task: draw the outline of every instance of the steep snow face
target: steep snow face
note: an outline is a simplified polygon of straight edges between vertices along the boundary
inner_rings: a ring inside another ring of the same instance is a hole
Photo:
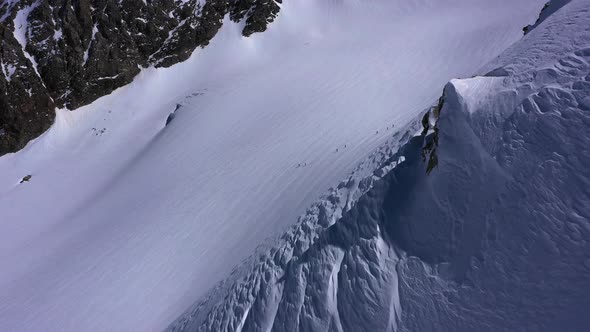
[[[317,205],[274,247],[261,254],[254,265],[246,266],[205,300],[198,303],[170,327],[170,331],[290,331],[303,330],[332,331],[496,331],[500,330],[567,331],[589,330],[590,319],[586,313],[590,303],[590,197],[590,136],[587,130],[590,120],[590,1],[575,0],[549,17],[524,39],[490,65],[496,69],[486,76],[451,81],[445,88],[442,108],[433,107],[422,135],[386,143],[391,149],[382,156],[380,169],[361,180],[353,176]],[[426,173],[429,152],[435,150],[438,162],[430,174]],[[411,124],[409,132],[416,132],[416,126]]]
[[[523,49],[530,49],[531,44],[543,45],[550,50],[560,44],[568,46],[543,59],[537,58],[535,67],[514,65],[508,78],[488,77],[454,81],[447,88],[448,102],[440,118],[439,166],[432,177],[417,181],[410,199],[390,219],[393,242],[414,258],[401,265],[399,278],[405,281],[400,289],[403,310],[402,323],[408,331],[427,330],[444,326],[451,330],[508,330],[517,326],[540,331],[589,329],[590,321],[584,313],[589,304],[590,247],[586,240],[590,234],[590,171],[587,166],[590,161],[588,126],[590,122],[589,110],[590,32],[588,28],[588,1],[577,1],[552,18],[552,22],[538,27],[524,42]],[[548,32],[559,26],[570,30],[556,36]],[[531,58],[533,51],[520,53],[521,58]]]
[[[145,69],[132,84],[75,112],[60,111],[52,129],[21,152],[0,158],[0,298],[0,330],[99,330],[118,331],[162,329],[226,275],[262,241],[289,226],[327,188],[346,176],[367,154],[414,120],[440,93],[440,87],[452,77],[469,76],[520,37],[522,25],[534,21],[543,2],[537,1],[432,0],[412,1],[321,1],[303,0],[284,3],[277,21],[265,33],[244,39],[240,27],[227,22],[209,46],[193,55],[187,62],[165,69]],[[336,303],[336,290],[348,287],[337,283],[336,276],[349,270],[335,268],[330,271],[331,303]],[[388,267],[398,258],[384,246],[381,267]],[[331,262],[346,262],[343,251],[334,251]],[[397,307],[394,299],[381,303]],[[390,273],[383,278],[395,280]]]
[[[309,208],[306,214],[270,248],[259,248],[261,254],[234,271],[229,279],[221,283],[203,299],[199,301],[169,327],[168,331],[294,331],[298,330],[323,331],[390,331],[397,329],[401,311],[396,268],[401,258],[400,253],[390,242],[381,231],[379,206],[384,198],[383,186],[389,183],[382,178],[385,174],[393,174],[399,169],[416,166],[422,143],[422,139],[412,137],[420,128],[420,121],[414,121],[393,136],[364,162],[360,164],[350,176]]]

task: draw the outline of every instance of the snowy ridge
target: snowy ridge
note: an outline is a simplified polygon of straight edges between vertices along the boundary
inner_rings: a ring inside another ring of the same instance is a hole
[[[258,248],[257,253],[232,272],[232,276],[220,284],[207,295],[204,300],[196,304],[168,328],[169,331],[205,330],[209,331],[228,330],[244,331],[257,330],[268,330],[272,327],[279,330],[295,330],[295,326],[280,326],[274,327],[273,323],[279,312],[279,306],[292,305],[288,300],[283,303],[278,302],[285,296],[295,296],[294,300],[299,302],[298,295],[287,292],[302,292],[297,280],[307,279],[310,272],[329,272],[329,274],[313,276],[322,284],[311,284],[309,291],[325,289],[324,300],[328,307],[324,317],[306,317],[309,322],[297,324],[311,324],[308,329],[322,331],[332,324],[341,325],[337,308],[338,276],[344,254],[342,250],[331,250],[326,261],[321,258],[324,265],[317,269],[308,267],[306,272],[299,270],[293,272],[293,266],[304,266],[313,247],[320,251],[326,246],[320,239],[325,238],[337,221],[341,221],[342,216],[350,211],[360,198],[373,188],[373,184],[383,176],[403,163],[406,159],[398,149],[407,143],[421,128],[420,122],[416,120],[396,133],[382,146],[356,168],[348,178],[314,204],[309,209],[291,229],[274,242],[270,242]],[[387,265],[397,260],[394,252],[379,252],[380,257],[385,260],[378,270],[391,269]],[[294,289],[283,290],[285,286],[272,287],[282,283],[284,279],[292,280]],[[395,309],[400,304],[393,301],[390,314],[392,318],[398,317]],[[378,251],[384,250],[382,238],[373,244]],[[212,303],[225,293],[228,294],[221,304]],[[340,239],[345,242],[353,242],[357,237]],[[206,320],[201,326],[197,325],[202,319]],[[294,304],[301,309],[304,303]],[[393,319],[388,325],[395,324],[397,319]],[[281,313],[288,316],[293,313]],[[206,312],[210,313],[204,318]]]
[[[590,194],[587,189],[590,182],[588,136],[584,128],[590,121],[588,102],[590,94],[588,49],[584,47],[570,53],[562,51],[557,61],[547,68],[525,70],[507,78],[484,77],[453,81],[446,89],[446,105],[439,122],[440,129],[439,166],[432,177],[418,181],[412,203],[403,207],[394,216],[404,215],[409,223],[405,225],[398,220],[392,226],[395,242],[411,257],[400,264],[400,293],[402,297],[402,330],[459,330],[509,330],[519,326],[529,331],[586,330],[590,322],[583,312],[590,304],[588,300],[590,257],[587,239],[590,234]],[[573,21],[578,27],[588,24],[579,17],[572,19],[576,7],[570,8],[569,20],[553,22],[562,24]]]
[[[502,330],[565,331],[587,330],[590,326],[590,320],[585,313],[590,304],[590,245],[587,240],[590,236],[590,159],[588,127],[590,123],[590,23],[586,14],[590,1],[577,0],[552,16],[489,66],[504,65],[485,76],[451,81],[445,88],[442,110],[434,107],[423,135],[407,137],[398,152],[397,140],[389,141],[388,160],[405,160],[382,177],[370,176],[361,181],[342,182],[332,194],[313,207],[294,229],[283,237],[282,243],[263,254],[251,270],[238,272],[206,300],[193,308],[171,325],[170,331],[494,331]],[[423,152],[435,138],[438,162],[430,175],[426,175]],[[584,32],[552,34],[558,26]],[[417,119],[408,133],[419,129]],[[542,56],[538,49],[552,50]]]
[[[201,299],[266,239],[283,233],[325,190],[347,176],[365,157],[402,129],[406,130],[439,95],[441,87],[453,77],[469,77],[522,36],[522,26],[535,20],[544,1],[426,0],[330,1],[303,0],[284,2],[277,20],[263,33],[244,38],[243,27],[226,17],[222,28],[205,49],[199,49],[186,61],[167,68],[144,68],[132,83],[74,112],[59,110],[53,128],[19,152],[0,157],[0,209],[7,217],[0,220],[0,330],[37,331],[41,329],[69,331],[90,330],[109,331],[162,330],[190,306]],[[308,316],[307,324],[324,324],[332,320],[346,326],[348,317],[333,310],[348,302],[339,298],[348,291],[340,276],[349,274],[347,250],[334,250],[326,264],[332,269],[319,277],[331,291],[323,295],[331,309]],[[335,190],[338,201],[327,205],[326,212],[334,218],[313,218],[291,236],[293,250],[306,251],[307,228],[325,228],[340,217],[350,191],[351,202],[370,186],[360,181],[375,169],[368,167],[349,185]],[[240,315],[227,311],[228,320],[211,319],[235,329],[273,320],[249,318],[260,316],[261,305],[242,306]],[[384,244],[389,242],[383,235],[373,243],[384,250],[377,260],[383,269],[397,258]],[[399,312],[393,297],[380,303],[391,305],[384,314],[387,326],[394,326]],[[377,173],[378,177],[407,163],[398,157]],[[277,310],[263,314],[284,318],[288,305],[266,305]],[[392,286],[393,275],[387,275],[388,282],[375,284],[375,289]],[[301,294],[300,284],[294,282],[294,294]],[[398,145],[392,145],[386,157],[395,153]],[[359,240],[352,235],[347,242],[352,246]],[[220,303],[211,295],[210,308]],[[92,62],[94,41],[88,56]],[[80,61],[87,45],[80,48]]]

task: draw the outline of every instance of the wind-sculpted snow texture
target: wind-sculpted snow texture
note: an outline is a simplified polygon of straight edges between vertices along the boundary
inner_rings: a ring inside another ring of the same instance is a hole
[[[300,329],[314,331],[341,330],[345,327],[357,330],[384,330],[395,327],[400,312],[395,267],[399,259],[395,250],[381,237],[376,207],[364,197],[375,192],[374,184],[382,182],[381,177],[396,168],[403,168],[407,162],[403,153],[411,146],[418,152],[423,140],[412,136],[420,129],[419,121],[414,121],[396,134],[355,169],[350,176],[317,203],[313,205],[292,229],[279,238],[273,246],[261,246],[256,261],[248,261],[232,273],[232,277],[217,286],[204,300],[197,303],[184,315],[169,327],[169,331],[215,330],[292,331]],[[219,304],[214,303],[225,293],[230,294]],[[355,303],[354,307],[342,307],[342,303]],[[371,293],[368,298],[364,292],[357,291],[359,287]],[[368,219],[367,223],[359,224],[359,219]]]
[[[487,67],[494,68],[488,75],[451,81],[445,88],[442,109],[433,108],[422,135],[406,139],[400,149],[390,140],[390,157],[382,165],[389,171],[358,181],[364,186],[349,186],[344,181],[336,192],[317,205],[274,247],[263,254],[251,270],[243,266],[230,280],[172,324],[170,331],[569,331],[590,330],[590,319],[586,313],[590,305],[590,144],[590,14],[590,2],[577,0],[556,12],[521,41]],[[436,134],[438,163],[428,176],[422,153]],[[353,203],[342,204],[340,189],[349,196],[351,188],[356,195]],[[341,213],[341,217],[322,226],[323,215],[332,218]]]
[[[421,124],[416,119],[440,96],[443,85],[454,77],[468,77],[522,37],[522,26],[534,22],[544,1],[482,0],[345,0],[333,1],[299,0],[282,3],[280,14],[265,32],[244,37],[244,23],[234,23],[229,16],[208,46],[193,53],[188,60],[166,68],[143,68],[131,83],[75,111],[60,110],[51,129],[17,153],[0,157],[0,331],[145,331],[162,330],[190,306],[209,295],[211,307],[219,302],[210,290],[267,239],[282,234],[326,190],[343,179],[373,151],[395,135],[398,142],[412,123]],[[270,287],[266,302],[283,299],[295,305],[269,306],[276,313],[252,305],[251,316],[290,317],[298,306],[317,319],[304,322],[321,330],[330,320],[348,326],[356,321],[354,311],[335,317],[342,295],[363,304],[355,292],[370,276],[355,275],[366,270],[361,263],[352,269],[351,254],[366,254],[369,263],[384,281],[374,285],[375,296],[390,294],[396,277],[390,269],[401,256],[386,246],[390,239],[359,241],[352,233],[339,250],[333,249],[324,264],[335,269],[314,275],[303,264],[285,268],[295,273],[330,286],[330,293],[318,294],[294,280],[284,283],[291,297],[281,297]],[[387,299],[367,299],[367,310],[389,306],[372,326],[394,326],[400,313],[394,295]],[[315,234],[301,228],[301,236],[293,236],[294,253],[307,252],[303,238],[313,239]],[[367,173],[350,185],[353,199],[371,187],[360,182],[375,169],[367,167]],[[308,306],[330,296],[334,308],[314,310]],[[245,325],[270,323],[271,319],[243,321]],[[242,314],[228,313],[239,327]],[[307,265],[320,270],[311,259],[324,249],[318,248]],[[324,229],[333,219],[317,218]],[[346,274],[351,285],[336,281]],[[368,238],[376,233],[374,226],[366,230]],[[379,255],[367,250],[379,244]],[[327,205],[326,214],[339,218]],[[333,265],[342,260],[340,271]]]

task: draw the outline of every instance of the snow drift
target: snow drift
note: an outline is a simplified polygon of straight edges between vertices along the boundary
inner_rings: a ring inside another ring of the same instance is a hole
[[[489,75],[453,80],[445,87],[441,104],[429,110],[420,131],[419,118],[408,128],[420,135],[385,143],[391,148],[381,155],[381,166],[374,174],[363,177],[352,176],[312,209],[276,246],[260,255],[257,262],[236,271],[234,276],[172,324],[170,331],[490,331],[507,330],[550,331],[560,330],[576,331],[589,329],[590,320],[585,313],[590,306],[590,246],[587,240],[590,236],[590,136],[587,129],[590,124],[590,2],[579,0],[571,3],[549,17],[524,39],[489,65]],[[438,161],[428,176],[427,169],[433,153]]]

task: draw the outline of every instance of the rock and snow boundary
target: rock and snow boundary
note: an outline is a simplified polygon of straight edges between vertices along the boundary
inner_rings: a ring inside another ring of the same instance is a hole
[[[590,38],[589,1],[576,0],[551,14],[521,41],[489,65],[489,75],[451,81],[445,88],[442,107],[434,106],[423,129],[418,118],[388,142],[345,181],[317,203],[278,242],[235,271],[231,277],[171,325],[169,331],[487,331],[510,330],[544,331],[589,329],[590,321],[585,312],[590,305],[590,246],[587,240],[590,236],[590,134]],[[426,170],[435,150],[437,163],[428,176]]]

